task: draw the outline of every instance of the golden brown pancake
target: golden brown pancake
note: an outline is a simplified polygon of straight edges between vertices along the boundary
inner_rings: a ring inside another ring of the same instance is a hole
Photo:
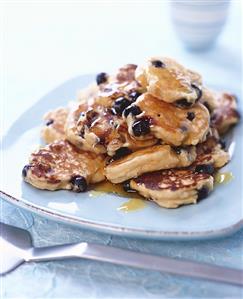
[[[224,134],[234,125],[238,123],[240,119],[240,115],[238,111],[237,110],[236,98],[232,95],[227,93],[221,93],[218,99],[218,104],[217,106],[213,111],[211,115],[211,124],[218,130],[220,134]]]
[[[103,156],[88,152],[85,152],[80,150],[68,142],[69,141],[56,141],[43,147],[30,155],[29,164],[24,167],[23,172],[24,180],[39,189],[56,190],[62,189],[73,190],[78,192],[85,191],[89,183],[95,183],[103,181],[105,179],[104,174],[104,170],[105,160]]]
[[[130,180],[130,187],[146,198],[153,201],[162,207],[169,208],[176,208],[182,205],[188,204],[195,203],[199,200],[207,196],[209,192],[213,190],[213,178],[210,174],[204,173],[195,172],[189,169],[172,169],[168,170],[165,170],[149,173],[144,174],[137,178]]]
[[[229,153],[223,148],[222,144],[216,134],[216,137],[214,132],[214,135],[210,135],[205,142],[202,143],[197,145],[197,156],[196,160],[193,164],[192,166],[197,165],[204,165],[209,164],[213,166],[215,168],[220,168],[227,164],[229,162],[230,158]]]
[[[217,93],[217,92],[205,87],[203,87],[202,90],[202,96],[199,101],[205,105],[208,109],[210,113],[211,115],[211,113],[214,109],[218,107],[218,103],[219,93]]]
[[[201,76],[197,73],[186,68],[172,59],[164,57],[153,57],[148,60],[145,66],[138,67],[132,63],[119,68],[113,76],[103,72],[98,74],[95,79],[97,81],[81,91],[78,98],[78,102],[72,109],[66,108],[61,108],[48,112],[44,117],[46,124],[42,131],[42,136],[47,145],[32,153],[29,160],[29,164],[24,167],[22,173],[25,181],[40,189],[55,190],[64,189],[79,192],[85,191],[89,184],[94,184],[107,179],[114,184],[123,182],[125,189],[129,188],[135,190],[147,199],[153,201],[162,207],[173,208],[186,204],[195,203],[209,194],[213,190],[214,173],[229,162],[230,157],[220,141],[219,134],[224,134],[230,127],[238,122],[240,117],[237,111],[236,98],[228,93],[215,92],[203,86]]]
[[[135,70],[137,69],[137,65],[133,64],[127,64],[118,69],[117,73],[115,75],[115,81],[120,82],[130,82],[135,81]]]
[[[61,140],[65,139],[65,126],[67,118],[69,111],[69,109],[65,107],[66,108],[61,107],[63,108],[58,108],[45,114],[44,118],[45,122],[45,124],[41,131],[41,135],[43,139],[47,144],[57,140]]]
[[[80,92],[78,96],[78,101],[84,102],[90,101],[90,100],[96,103],[105,107],[111,107],[114,101],[115,100],[120,97],[128,97],[126,98],[133,97],[133,92],[139,92],[140,94],[145,90],[141,86],[135,79],[135,70],[137,66],[133,64],[128,64],[118,69],[118,70],[114,75],[110,76],[104,73],[97,74],[96,81],[99,83],[94,83],[82,90]],[[101,83],[97,79],[101,75],[103,76]]]
[[[185,145],[194,145],[205,140],[209,127],[209,113],[206,107],[200,103],[197,103],[190,108],[184,109],[178,108],[171,104],[164,102],[146,93],[141,95],[132,106],[137,106],[140,110],[140,114],[134,116],[132,112],[126,117],[130,135],[132,135],[138,139],[142,139],[150,135],[152,135],[159,139],[161,139],[164,143],[176,146]],[[145,131],[144,135],[142,131],[140,135],[136,131],[136,125],[141,121],[149,123],[149,130]]]
[[[85,103],[79,105],[76,109],[69,114],[66,127],[66,136],[69,141],[81,149],[91,151],[97,153],[106,153],[111,156],[115,155],[116,151],[123,147],[133,150],[153,145],[157,142],[157,139],[152,136],[143,141],[137,140],[128,134],[127,124],[122,117],[114,113],[111,108],[104,107],[96,103],[90,106]]]
[[[194,162],[196,158],[196,154],[195,147],[189,147],[185,149],[174,149],[168,145],[156,145],[151,147],[139,150],[124,157],[116,161],[111,162],[105,169],[105,174],[108,180],[114,183],[119,183],[138,176],[142,174],[147,172],[151,172],[157,170],[188,166]]]
[[[147,91],[150,94],[165,102],[183,104],[189,106],[195,103],[201,96],[201,76],[197,73],[192,71],[185,68],[174,60],[166,57],[154,57],[149,59],[144,67],[138,67],[136,71],[135,78]]]
[[[240,119],[240,115],[237,109],[237,103],[236,98],[234,95],[224,92],[218,92],[205,88],[203,90],[203,95],[200,101],[209,109],[211,116],[211,125],[217,129],[220,134],[224,134],[234,125],[238,123]]]
[[[217,130],[212,129],[209,136],[205,142],[197,145],[196,149],[197,155],[196,160],[189,166],[185,168],[164,170],[146,173],[130,181],[130,188],[138,192],[146,198],[154,201],[162,207],[171,208],[175,208],[181,205],[195,203],[199,200],[207,196],[213,189],[213,176],[216,170],[224,166],[229,160],[229,155],[226,150],[223,149],[218,137]]]

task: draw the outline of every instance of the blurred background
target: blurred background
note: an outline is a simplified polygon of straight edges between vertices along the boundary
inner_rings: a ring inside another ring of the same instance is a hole
[[[1,23],[0,27],[1,41],[1,57],[2,61],[1,76],[1,91],[4,102],[4,114],[14,119],[32,103],[62,83],[71,78],[86,73],[108,72],[126,63],[141,63],[147,56],[165,55],[174,57],[187,66],[202,73],[205,83],[217,86],[239,94],[241,81],[241,0],[229,0],[159,1],[125,1],[73,1],[10,1],[0,1]],[[13,109],[13,105],[18,105],[19,109]],[[5,126],[8,126],[6,118]]]

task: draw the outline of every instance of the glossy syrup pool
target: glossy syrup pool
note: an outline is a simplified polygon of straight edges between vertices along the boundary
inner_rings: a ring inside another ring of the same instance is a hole
[[[226,172],[222,173],[218,172],[217,174],[216,172],[215,178],[215,182],[217,185],[222,184],[226,184],[230,182],[234,177],[232,173],[233,172]]]
[[[90,196],[98,196],[102,194],[107,193],[115,194],[124,198],[124,197],[129,199],[129,200],[122,204],[117,210],[125,212],[129,212],[138,210],[143,208],[147,205],[145,201],[138,193],[134,192],[126,192],[123,188],[122,184],[113,184],[107,181],[104,182],[100,183],[93,186],[92,185],[92,189],[90,192]]]

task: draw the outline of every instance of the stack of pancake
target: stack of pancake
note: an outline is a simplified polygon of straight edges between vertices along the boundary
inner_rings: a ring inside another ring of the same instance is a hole
[[[29,162],[23,169],[22,173],[25,181],[38,188],[51,190],[66,189],[78,192],[83,192],[87,190],[88,186],[106,180],[114,184],[122,183],[126,192],[137,192],[145,198],[155,202],[162,207],[175,208],[184,204],[195,203],[199,200],[206,197],[213,189],[215,172],[229,162],[229,155],[221,138],[239,119],[235,97],[227,93],[212,91],[205,87],[199,74],[184,67],[172,59],[164,57],[155,57],[150,59],[142,66],[128,64],[118,70],[116,74],[110,76],[106,73],[101,73],[96,76],[96,82],[80,92],[77,102],[70,107],[64,107],[48,112],[45,116],[45,125],[42,131],[42,136],[47,145],[31,154]]]

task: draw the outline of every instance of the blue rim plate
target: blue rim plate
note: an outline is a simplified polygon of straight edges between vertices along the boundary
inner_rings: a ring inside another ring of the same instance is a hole
[[[102,194],[95,196],[90,192],[79,194],[67,191],[48,191],[38,190],[22,181],[21,172],[23,166],[27,163],[30,152],[41,143],[40,136],[40,130],[42,123],[42,116],[47,111],[60,106],[65,106],[67,102],[76,97],[77,91],[92,81],[95,76],[89,75],[84,75],[68,81],[46,95],[21,115],[4,135],[2,139],[1,153],[3,164],[3,176],[0,194],[2,198],[16,205],[35,213],[54,220],[79,226],[85,228],[115,234],[134,237],[164,239],[185,240],[209,238],[225,236],[234,232],[243,226],[242,166],[242,143],[241,124],[234,129],[231,146],[231,150],[234,150],[232,161],[221,171],[231,171],[235,177],[229,184],[218,186],[208,198],[195,205],[191,205],[172,210],[160,208],[151,202],[147,202],[144,208],[128,213],[118,210],[120,206],[129,199],[110,194]]]

